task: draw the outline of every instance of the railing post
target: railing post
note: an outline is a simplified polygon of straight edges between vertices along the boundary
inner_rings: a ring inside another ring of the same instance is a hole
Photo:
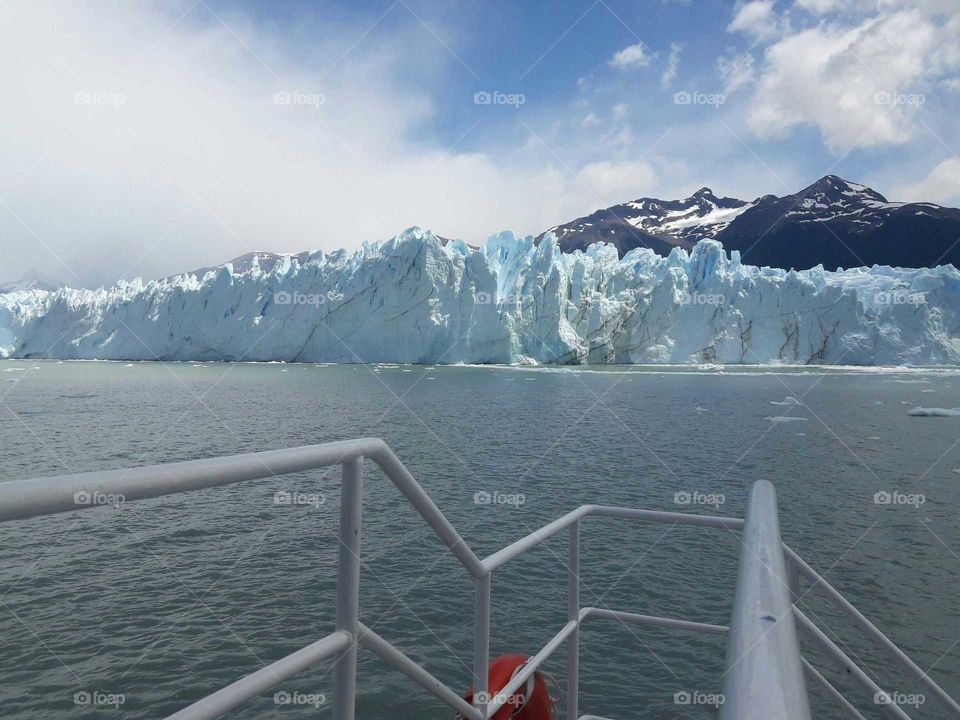
[[[567,710],[567,720],[578,720],[579,648],[580,584],[579,580],[580,568],[580,521],[577,520],[571,524],[569,531],[568,592],[568,621],[578,621],[578,626],[570,635],[567,646],[567,691],[568,695]]]
[[[334,691],[333,720],[354,720],[356,687],[358,637],[360,553],[361,543],[363,482],[362,458],[348,460],[343,463],[340,502],[340,517],[337,580],[336,629],[350,633],[351,643],[338,660],[334,669]]]
[[[486,573],[476,580],[475,618],[474,635],[474,654],[473,705],[485,716],[488,700],[489,643],[490,623],[491,573]]]

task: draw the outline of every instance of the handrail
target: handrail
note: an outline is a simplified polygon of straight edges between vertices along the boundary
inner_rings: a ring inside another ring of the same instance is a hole
[[[588,516],[642,520],[651,522],[679,524],[726,529],[741,529],[744,521],[739,518],[626,508],[589,504],[585,504],[483,559],[481,563],[486,571],[491,572],[564,529],[568,528],[579,520]]]
[[[475,579],[485,574],[479,560],[428,495],[384,441],[378,438],[361,439],[141,467],[45,477],[0,483],[0,522],[88,508],[92,505],[78,502],[78,496],[95,497],[96,493],[106,496],[122,496],[127,501],[151,498],[322,468],[364,458],[372,459],[397,487]]]
[[[797,607],[793,606],[792,610],[799,628],[814,641],[826,654],[830,655],[860,683],[875,700],[879,695],[884,693],[883,689],[853,661]],[[879,705],[885,713],[898,720],[912,720],[896,703],[891,702]]]
[[[248,700],[311,667],[330,656],[347,649],[351,643],[350,634],[343,632],[336,632],[230,684],[169,717],[168,720],[212,720],[238,707]]]
[[[482,720],[482,715],[476,708],[470,705],[459,695],[411,659],[405,654],[364,624],[360,623],[359,642],[383,660],[394,667],[452,708],[467,718],[474,720]]]
[[[751,718],[751,713],[729,715],[729,708],[775,704],[773,687],[779,687],[780,701],[790,698],[793,714],[777,715],[784,718],[805,718],[806,696],[794,674],[794,667],[805,669],[856,718],[860,714],[798,653],[793,619],[829,653],[847,663],[867,687],[880,689],[796,608],[788,603],[785,614],[779,614],[787,586],[784,555],[799,572],[826,590],[832,599],[953,709],[959,705],[780,539],[773,486],[763,481],[753,485],[746,519],[585,504],[480,560],[385,442],[377,437],[145,467],[76,474],[0,483],[0,522],[94,507],[96,494],[121,497],[125,502],[305,471],[338,464],[342,466],[336,631],[240,679],[172,715],[169,720],[211,720],[269,688],[339,653],[335,667],[334,720],[353,720],[358,645],[371,650],[469,720],[488,720],[558,647],[567,642],[568,718],[592,718],[578,713],[579,637],[581,624],[589,618],[612,619],[629,624],[730,636],[724,717]],[[372,459],[446,545],[475,581],[473,705],[358,620],[358,606],[363,484],[362,459]],[[579,605],[580,522],[590,516],[741,530],[745,530],[732,627]],[[570,531],[567,622],[491,702],[486,691],[489,651],[491,577],[494,570],[565,529]],[[776,666],[769,686],[750,686],[741,673],[761,678]],[[884,705],[886,711],[901,720],[909,718],[895,705]],[[748,662],[740,663],[736,646],[752,655]],[[779,637],[779,655],[772,640]]]
[[[725,701],[721,710],[721,720],[811,720],[795,625],[791,612],[792,601],[787,579],[782,542],[780,538],[775,490],[769,481],[757,481],[751,489],[742,536],[742,547],[727,652],[724,691]]]
[[[627,624],[697,632],[708,634],[725,635],[729,632],[729,628],[725,626],[664,617],[644,615],[630,612],[616,611],[604,608],[586,607],[579,612],[581,621],[594,617],[601,619],[612,619]]]
[[[854,720],[866,720],[862,714],[847,700],[845,696],[811,664],[805,658],[801,658],[802,663],[806,672],[818,682],[831,697],[833,697]]]
[[[898,663],[917,678],[922,684],[945,704],[955,718],[960,718],[960,705],[939,686],[930,676],[911,660],[908,656],[828,582],[785,543],[784,550],[788,559],[812,584],[814,588],[822,588],[835,605],[856,622],[865,634],[879,643],[890,655]]]

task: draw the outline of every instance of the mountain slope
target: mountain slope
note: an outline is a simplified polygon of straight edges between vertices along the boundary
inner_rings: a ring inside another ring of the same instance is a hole
[[[551,228],[537,238],[538,243],[548,231],[556,235],[564,252],[580,249],[584,250],[594,242],[603,241],[616,246],[621,256],[635,247],[646,247],[666,256],[674,246],[690,250],[700,239],[713,238],[736,217],[749,207],[749,203],[731,198],[718,198],[706,186],[684,200],[669,201],[650,198],[645,198],[600,210],[588,216]]]
[[[718,198],[706,187],[683,201],[665,201],[645,198],[613,207],[550,229],[556,234],[563,250],[583,249],[592,242],[612,238],[621,256],[635,247],[648,247],[665,256],[674,245],[688,248],[701,239],[717,239],[728,250],[738,250],[744,262],[769,267],[805,269],[821,264],[828,270],[863,266],[928,267],[950,263],[960,266],[960,210],[927,203],[894,203],[867,187],[829,174],[797,193],[782,197],[767,195],[750,202],[728,198]]]

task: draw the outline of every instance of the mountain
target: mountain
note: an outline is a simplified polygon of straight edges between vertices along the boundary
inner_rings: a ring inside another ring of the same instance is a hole
[[[771,363],[960,365],[960,271],[953,268],[789,271],[744,265],[736,251],[728,255],[716,240],[703,239],[689,251],[676,246],[666,258],[639,248],[620,258],[614,247],[594,243],[586,252],[562,253],[553,235],[538,243],[503,231],[478,250],[415,228],[383,243],[368,244],[356,251],[278,257],[274,262],[229,263],[199,277],[189,274],[147,283],[138,280],[99,290],[22,291],[0,294],[0,357],[135,360],[273,360],[293,362],[490,363]]]
[[[712,239],[751,204],[737,199],[716,197],[709,188],[703,187],[687,199],[668,201],[650,198],[644,198],[597,211],[588,216],[546,230],[555,234],[563,251],[584,250],[592,243],[602,241],[614,245],[621,257],[628,251],[637,247],[648,247],[664,257],[675,247],[690,249],[701,239]],[[546,233],[542,233],[537,239],[538,243]]]
[[[8,282],[0,283],[0,293],[19,291],[38,290],[53,291],[66,284],[57,278],[50,276],[42,275],[36,272],[27,273],[27,274],[16,280]]]
[[[564,252],[584,248],[599,240],[613,243],[621,257],[635,247],[646,247],[666,256],[675,245],[688,249],[703,238],[719,240],[727,251],[738,250],[744,263],[788,269],[808,269],[822,264],[828,270],[866,266],[929,267],[950,263],[960,267],[960,210],[927,203],[894,203],[868,187],[829,174],[796,194],[784,196],[766,195],[750,202],[726,197],[718,199],[709,188],[702,188],[685,200],[669,201],[645,198],[608,208],[551,229]]]
[[[165,280],[174,281],[181,277],[190,276],[201,279],[208,273],[217,271],[221,268],[229,265],[234,273],[246,273],[251,271],[256,267],[259,271],[269,272],[279,266],[288,265],[294,260],[302,264],[310,259],[311,253],[306,251],[298,253],[278,253],[266,251],[255,251],[246,253],[220,265],[204,267],[176,275],[168,276]]]
[[[246,253],[220,265],[203,267],[184,273],[169,276],[164,280],[171,281],[176,281],[184,277],[192,276],[197,279],[202,279],[208,272],[215,272],[229,265],[231,273],[242,274],[256,270],[269,273],[277,269],[289,268],[294,261],[300,266],[324,256],[322,251],[311,252],[307,251],[296,253],[279,253],[267,251],[255,251]],[[440,243],[444,246],[452,242],[458,242],[445,237],[435,236]],[[330,257],[347,254],[345,250],[340,250],[326,256]],[[472,251],[479,250],[477,246],[464,243]],[[57,288],[42,288],[52,290]]]

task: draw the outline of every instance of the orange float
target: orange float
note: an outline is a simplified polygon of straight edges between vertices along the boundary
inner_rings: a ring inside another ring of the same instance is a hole
[[[524,685],[520,686],[506,701],[491,720],[554,720],[555,716],[554,710],[555,700],[550,697],[544,676],[539,672],[534,672]],[[531,658],[521,654],[513,653],[503,655],[491,661],[488,672],[489,702],[499,701],[499,693],[522,669]],[[474,697],[472,686],[464,696],[466,701],[472,704]]]

